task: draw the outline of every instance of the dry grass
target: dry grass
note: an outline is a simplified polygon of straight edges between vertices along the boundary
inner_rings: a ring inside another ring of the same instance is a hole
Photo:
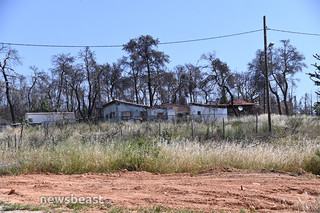
[[[65,126],[45,128],[41,127],[29,127],[24,130],[22,140],[20,136],[20,128],[14,129],[10,128],[0,133],[0,175],[6,174],[13,175],[24,173],[46,172],[72,174],[76,173],[97,172],[109,173],[123,169],[164,173],[187,172],[197,172],[205,169],[222,166],[228,166],[241,169],[259,170],[263,168],[296,172],[301,168],[305,169],[313,163],[317,166],[316,150],[320,149],[320,118],[307,116],[288,117],[284,116],[273,116],[273,135],[268,134],[266,115],[259,116],[259,133],[255,134],[255,116],[226,120],[225,133],[227,138],[223,141],[222,125],[221,121],[209,123],[194,123],[194,136],[191,135],[191,123],[161,123],[161,136],[159,136],[159,123],[144,123],[140,124],[128,123],[113,124],[109,123],[101,123],[93,125],[83,124],[73,124]]]

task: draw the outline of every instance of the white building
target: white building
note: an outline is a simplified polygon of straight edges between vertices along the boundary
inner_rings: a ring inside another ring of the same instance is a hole
[[[149,120],[154,121],[174,121],[175,119],[175,110],[170,108],[160,107],[162,106],[158,106],[148,109],[148,116]]]
[[[195,120],[202,121],[208,121],[225,118],[226,120],[228,117],[227,110],[227,106],[221,105],[199,104],[201,103],[190,103],[190,117]]]
[[[121,121],[138,122],[142,121],[147,119],[147,110],[148,106],[140,104],[118,100],[115,100],[103,105],[103,110],[104,120],[106,121],[117,122]]]
[[[189,117],[189,107],[187,106],[175,104],[171,104],[167,103],[168,104],[163,104],[158,106],[154,106],[154,107],[148,109],[148,114],[149,120],[154,121],[187,121]]]
[[[29,121],[30,124],[40,124],[48,126],[56,124],[57,122],[66,123],[71,123],[75,122],[75,116],[74,112],[32,112],[30,113],[26,113],[25,118],[25,119]]]

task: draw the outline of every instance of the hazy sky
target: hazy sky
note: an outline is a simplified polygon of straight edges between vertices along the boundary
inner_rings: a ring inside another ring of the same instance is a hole
[[[263,16],[267,16],[267,26],[273,29],[320,34],[320,0],[314,0],[222,0],[164,0],[158,1],[144,0],[16,0],[0,0],[0,42],[35,44],[76,45],[119,45],[127,43],[130,39],[148,34],[164,42],[214,37],[263,29]],[[247,71],[247,65],[254,57],[257,49],[263,49],[263,31],[231,37],[229,37],[188,43],[159,45],[158,49],[169,55],[170,59],[169,69],[181,64],[190,63],[196,64],[202,54],[215,51],[218,58],[227,63],[232,71]],[[320,52],[320,36],[311,36],[279,32],[268,30],[268,42],[275,41],[275,47],[280,47],[280,40],[290,39],[292,45],[296,47],[306,58],[305,63],[309,66],[296,76],[300,80],[296,92],[298,99],[305,93],[317,90],[306,74],[316,69],[310,65],[316,62],[312,55]],[[54,54],[69,53],[76,56],[81,48],[53,48],[13,46],[22,58],[23,65],[15,67],[20,74],[27,75],[32,74],[28,66],[35,65],[41,70],[48,71],[51,66],[51,59]],[[91,48],[96,54],[98,63],[112,63],[125,54],[121,47],[115,48]]]

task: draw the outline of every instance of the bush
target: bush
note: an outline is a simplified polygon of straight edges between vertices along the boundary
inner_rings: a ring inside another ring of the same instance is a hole
[[[126,169],[129,171],[139,171],[143,170],[145,166],[148,162],[153,160],[157,158],[160,152],[161,151],[159,146],[153,142],[150,138],[145,138],[141,137],[139,138],[135,138],[128,142],[125,142],[119,145],[118,149],[122,150],[122,152],[121,159],[117,159],[120,163],[119,165],[119,169]]]
[[[305,168],[303,168],[307,171],[317,175],[320,175],[320,150],[318,149],[315,153],[315,155],[305,164]]]

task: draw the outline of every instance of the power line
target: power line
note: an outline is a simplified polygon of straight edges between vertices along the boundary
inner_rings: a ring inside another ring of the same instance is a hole
[[[124,46],[122,45],[117,44],[115,45],[63,45],[43,44],[34,44],[18,43],[0,42],[3,45],[18,46],[37,47],[59,48],[83,48],[87,47],[94,48],[119,48]],[[201,41],[217,39],[231,37],[258,32],[263,30],[261,29],[257,30],[255,30],[244,32],[237,33],[224,35],[212,37],[195,39],[187,40],[174,41],[164,42],[160,42],[159,45],[177,44],[184,43],[196,42]]]
[[[116,48],[123,47],[123,45],[62,45],[44,44],[34,44],[18,43],[0,42],[2,45],[19,46],[36,47],[41,47],[58,48],[83,48],[87,47],[96,48]]]
[[[258,32],[264,30],[262,29],[258,29],[260,30],[255,30],[244,32],[232,34],[219,36],[204,38],[188,40],[176,41],[169,42],[165,42],[159,43],[159,45],[174,44],[182,43],[195,42],[209,40],[224,38],[229,37],[237,36],[247,34]]]
[[[124,46],[122,44],[108,45],[64,45],[44,44],[38,44],[18,43],[4,42],[0,42],[0,44],[5,45],[15,46],[36,47],[58,48],[83,48],[87,47],[94,48],[120,48]],[[159,45],[165,45],[176,44],[187,43],[211,40],[224,38],[237,36],[254,33],[259,32],[264,30],[262,29],[257,29],[259,30],[255,30],[237,33],[218,36],[203,38],[186,40],[174,41],[164,42],[160,42]],[[286,33],[296,34],[312,36],[320,36],[320,34],[312,33],[300,32],[284,30],[275,29],[271,28],[267,28],[267,30]]]
[[[299,32],[293,31],[283,30],[268,28],[268,30],[280,32],[286,33],[297,34],[303,35],[314,36],[320,36],[320,34],[313,33]]]

